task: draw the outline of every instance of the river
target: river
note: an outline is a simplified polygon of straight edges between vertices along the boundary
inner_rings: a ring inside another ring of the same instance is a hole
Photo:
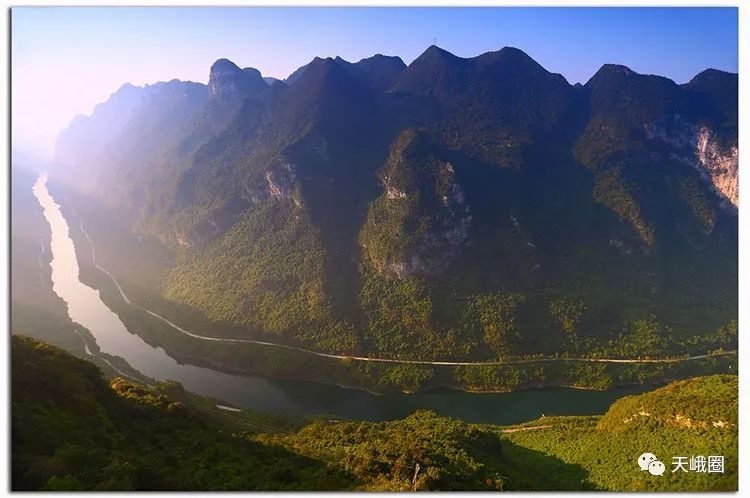
[[[413,394],[393,393],[380,395],[308,381],[290,380],[271,380],[260,377],[233,375],[202,367],[179,363],[162,348],[150,346],[135,333],[128,330],[118,316],[103,303],[98,292],[80,282],[78,264],[73,243],[69,235],[69,226],[58,205],[47,189],[45,175],[41,175],[34,186],[34,193],[41,205],[51,229],[52,271],[53,291],[67,303],[70,319],[91,331],[102,352],[122,357],[134,368],[148,376],[160,380],[177,380],[188,390],[199,394],[213,397],[243,408],[292,415],[332,415],[355,419],[378,421],[405,417],[417,409],[428,409],[440,414],[476,423],[512,424],[538,418],[542,415],[587,415],[603,413],[614,400],[626,395],[641,392],[645,388],[623,388],[607,391],[592,391],[562,388],[539,389],[504,393],[469,393],[455,390],[443,389]]]

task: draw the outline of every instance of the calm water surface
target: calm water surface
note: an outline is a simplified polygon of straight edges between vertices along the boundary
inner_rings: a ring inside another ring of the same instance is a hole
[[[36,181],[34,192],[51,227],[52,271],[53,290],[67,303],[71,319],[91,331],[103,352],[122,357],[133,367],[148,376],[161,380],[177,380],[192,392],[217,398],[245,408],[287,414],[313,415],[322,414],[342,416],[348,418],[377,421],[404,417],[418,409],[430,409],[440,414],[478,423],[512,424],[537,418],[542,415],[586,415],[603,413],[614,400],[625,395],[642,392],[645,388],[623,388],[605,392],[555,388],[492,394],[469,393],[446,389],[414,394],[393,393],[378,396],[361,391],[306,381],[269,380],[261,377],[232,375],[201,367],[179,363],[159,347],[152,347],[126,328],[117,315],[102,302],[98,292],[78,281],[79,269],[67,222],[46,187],[46,175]]]

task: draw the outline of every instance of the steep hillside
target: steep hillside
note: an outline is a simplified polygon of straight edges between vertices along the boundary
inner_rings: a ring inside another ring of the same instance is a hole
[[[586,473],[590,482],[598,488],[614,491],[728,491],[738,490],[738,459],[737,414],[738,384],[736,376],[718,375],[677,382],[644,394],[623,398],[614,403],[604,416],[586,419],[566,418],[539,419],[522,430],[507,431],[501,439],[507,449],[520,447],[558,458],[570,465],[580,465]],[[724,456],[724,472],[692,472],[689,467],[690,457],[697,456],[707,457],[711,455]],[[667,468],[663,476],[654,476],[641,470],[637,464],[638,457],[645,452],[653,453]],[[684,457],[686,463],[684,471],[673,463],[675,457]],[[529,473],[533,475],[538,468],[532,459],[527,459]],[[512,460],[515,455],[511,450],[504,454]]]
[[[58,349],[25,337],[12,337],[12,473],[14,490],[192,490],[245,490],[351,490],[358,489],[397,490],[412,489],[415,461],[425,470],[417,476],[416,489],[503,489],[502,458],[498,439],[492,432],[421,411],[402,421],[379,424],[334,423],[286,420],[247,412],[223,412],[207,400],[184,392],[179,385],[168,383],[149,389],[116,377],[107,385],[92,364],[74,358]],[[331,454],[316,449],[321,441],[328,445],[342,443],[341,434],[351,434],[353,450]],[[413,434],[419,434],[421,444],[413,445]],[[290,435],[290,440],[278,439],[278,435]]]
[[[95,175],[100,186],[78,206],[96,205],[97,194],[131,220],[129,229],[174,251],[178,257],[152,274],[165,275],[158,285],[146,285],[128,272],[128,254],[105,241],[123,236],[100,233],[102,259],[112,261],[114,274],[127,285],[148,290],[133,297],[177,321],[197,314],[219,327],[241,327],[243,336],[269,339],[321,351],[392,358],[469,360],[562,355],[625,357],[680,355],[734,348],[737,308],[737,218],[736,75],[709,70],[682,86],[662,77],[638,74],[622,66],[606,65],[585,85],[570,86],[561,75],[548,72],[522,51],[508,47],[465,60],[433,46],[405,68],[400,59],[378,56],[352,64],[339,58],[316,58],[285,81],[268,85],[258,72],[221,60],[212,66],[209,86],[180,94],[181,113],[174,114],[167,103],[142,104],[121,130],[144,130],[148,138],[118,130],[94,174],[69,153],[61,153],[57,179],[86,183]],[[81,144],[102,141],[79,120],[65,135],[79,135]],[[114,99],[88,120],[108,119],[108,109],[130,108]],[[142,90],[162,93],[194,84],[172,82]],[[90,215],[81,208],[82,219],[102,218],[104,211]]]
[[[103,491],[126,490],[244,490],[349,489],[357,482],[341,471],[322,462],[295,455],[284,449],[242,440],[232,435],[229,427],[223,426],[156,391],[150,391],[121,379],[114,379],[109,385],[101,379],[99,371],[90,363],[71,357],[60,350],[28,338],[14,336],[12,343],[12,486],[14,490],[92,490]]]

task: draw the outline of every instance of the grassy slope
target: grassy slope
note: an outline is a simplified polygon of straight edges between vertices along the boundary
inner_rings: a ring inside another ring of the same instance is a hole
[[[536,425],[552,424],[546,428],[509,433],[502,436],[503,440],[512,443],[508,455],[512,459],[515,448],[538,451],[584,469],[590,482],[599,489],[626,491],[712,491],[737,489],[738,450],[737,445],[737,376],[716,375],[677,382],[651,392],[618,400],[603,417],[573,417],[555,421],[537,420]],[[725,474],[689,473],[672,473],[672,456],[725,455]],[[640,471],[635,460],[644,452],[655,453],[665,464],[668,470],[663,476],[657,477]],[[528,459],[530,474],[544,476],[538,463]],[[724,427],[716,427],[712,424],[719,421],[729,424]]]

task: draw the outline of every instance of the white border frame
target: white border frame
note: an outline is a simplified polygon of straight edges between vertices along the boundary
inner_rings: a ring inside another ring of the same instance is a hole
[[[112,1],[75,0],[69,3],[46,0],[21,0],[17,6],[207,6],[351,6],[355,7],[376,6],[417,6],[422,7],[449,6],[590,7],[678,7],[682,6],[703,7],[737,7],[739,11],[739,59],[738,63],[739,81],[739,109],[750,109],[749,81],[745,73],[750,69],[750,34],[750,4],[742,5],[739,1],[677,0],[661,0],[657,2],[645,0],[622,2],[611,0],[580,0],[573,2],[562,0],[550,0],[535,2],[483,0],[327,0],[318,2],[302,0],[258,0],[250,2],[239,0],[221,0],[213,4],[207,0],[161,0],[154,2],[143,0],[132,0],[123,4]],[[0,0],[0,4],[6,8],[1,23],[3,36],[0,42],[0,53],[4,54],[6,71],[0,106],[6,119],[2,120],[2,156],[5,169],[0,177],[0,206],[7,208],[0,220],[0,234],[3,238],[0,248],[0,259],[8,263],[0,265],[0,320],[6,324],[6,340],[0,340],[0,357],[6,373],[2,381],[6,387],[0,400],[0,424],[3,428],[0,434],[0,446],[7,451],[8,458],[0,464],[0,496],[9,495],[10,462],[9,343],[9,235],[10,93],[10,8],[12,3],[7,0]],[[750,217],[747,213],[749,199],[743,202],[744,192],[750,192],[750,177],[740,172],[739,251],[739,375],[740,379],[739,418],[739,460],[740,464],[739,483],[740,496],[750,492],[750,460],[748,453],[750,447],[750,427],[743,421],[750,411],[750,363],[741,361],[743,352],[750,350],[750,326],[746,325],[750,319]],[[750,135],[745,131],[750,129],[750,116],[739,112],[739,148],[741,165],[750,155]],[[593,493],[550,492],[544,495],[557,497],[588,496]],[[269,496],[299,496],[301,493],[256,493]],[[106,493],[68,493],[77,496],[97,496]],[[206,496],[225,496],[243,493],[205,493]],[[680,496],[706,496],[708,493],[681,493]],[[662,493],[636,493],[643,496],[660,496]],[[454,495],[471,496],[468,492]],[[157,493],[138,493],[147,496]]]

